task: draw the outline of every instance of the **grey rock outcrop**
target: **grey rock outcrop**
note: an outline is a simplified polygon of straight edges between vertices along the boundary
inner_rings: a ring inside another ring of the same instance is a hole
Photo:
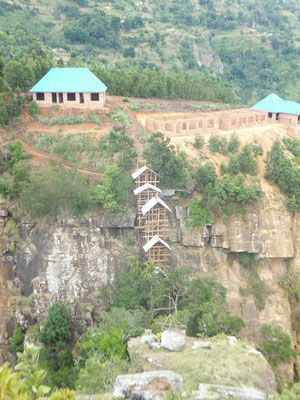
[[[141,338],[141,343],[144,344],[152,345],[154,342],[158,342],[158,340],[157,336],[153,335],[154,334],[151,334],[147,335],[143,335]]]
[[[164,331],[161,336],[161,347],[170,351],[180,351],[184,349],[186,342],[186,340],[184,336],[178,333],[169,331]]]
[[[199,389],[193,393],[194,395],[194,400],[207,400],[212,399],[217,400],[217,399],[221,400],[232,399],[232,398],[240,400],[268,400],[268,394],[250,387],[245,387],[241,388],[226,386],[206,384],[199,384]]]
[[[183,388],[183,380],[181,376],[171,371],[164,370],[166,371],[150,371],[137,374],[119,375],[116,380],[114,387],[113,394],[114,399],[121,398],[125,398],[145,400],[158,400],[164,398],[166,391],[177,391],[181,396]]]
[[[1,205],[0,206],[0,217],[7,217],[9,215],[9,211],[4,207]]]
[[[209,342],[193,342],[192,350],[203,349],[211,349],[211,343]]]

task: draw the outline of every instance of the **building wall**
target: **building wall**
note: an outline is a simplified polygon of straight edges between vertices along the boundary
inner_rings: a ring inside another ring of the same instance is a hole
[[[70,108],[93,109],[98,109],[104,107],[106,99],[106,93],[99,93],[99,101],[91,101],[91,93],[82,93],[84,99],[84,103],[80,103],[80,94],[75,92],[76,100],[72,101],[67,100],[67,93],[63,93],[63,103],[59,103],[59,95],[57,92],[57,103],[52,102],[52,93],[44,93],[45,97],[45,100],[37,100],[37,93],[33,93],[33,97],[41,107],[51,107],[55,105],[58,105],[63,108]]]
[[[182,116],[177,116],[150,118],[146,119],[146,130],[150,133],[157,132],[161,132],[165,135],[170,137],[196,134],[202,132],[212,132],[220,130],[229,130],[240,129],[246,127],[261,125],[267,124],[271,122],[276,122],[276,114],[274,121],[268,118],[268,113],[264,111],[251,110],[247,109],[241,109],[239,110],[232,110],[209,113],[193,113],[192,115]]]
[[[298,125],[300,122],[297,115],[289,114],[279,114],[279,123],[285,124],[285,125],[293,127]]]

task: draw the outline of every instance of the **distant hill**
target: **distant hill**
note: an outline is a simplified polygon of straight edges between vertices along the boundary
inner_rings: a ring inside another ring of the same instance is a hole
[[[0,51],[6,60],[18,55],[26,54],[29,45],[38,42],[52,54],[59,65],[79,65],[83,62],[89,64],[96,61],[105,65],[118,62],[122,62],[147,68],[159,67],[166,71],[173,72],[211,70],[222,83],[233,85],[237,93],[244,103],[253,103],[273,91],[283,97],[300,101],[300,10],[298,0],[190,0],[46,0],[1,0],[0,5]]]

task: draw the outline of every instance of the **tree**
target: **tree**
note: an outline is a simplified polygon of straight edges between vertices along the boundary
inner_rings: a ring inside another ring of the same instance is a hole
[[[38,104],[35,100],[33,100],[29,103],[28,107],[28,111],[30,115],[35,116],[41,114],[41,110]]]
[[[163,134],[158,132],[151,135],[151,136],[148,140],[147,145],[143,153],[151,168],[161,175],[160,176],[162,184],[168,187],[181,187],[188,183],[189,177],[186,158],[185,154],[181,153],[177,154],[173,145],[170,145],[170,138],[165,138]]]
[[[130,46],[132,47],[128,47],[123,50],[123,56],[127,58],[129,57],[134,58],[135,56],[135,51],[134,47]]]
[[[196,180],[198,185],[203,188],[207,185],[210,184],[214,185],[216,181],[217,177],[216,169],[213,163],[209,162],[202,166],[199,166],[196,172],[195,177]]]
[[[280,327],[276,327],[267,325],[263,325],[261,329],[262,334],[263,338],[259,346],[259,351],[261,351],[267,359],[272,367],[276,367],[281,363],[290,363],[292,358],[297,356],[297,352],[292,348],[292,343],[290,338]]]
[[[17,163],[19,162],[27,159],[27,156],[24,150],[24,148],[22,143],[20,140],[16,140],[15,142],[8,146],[9,151],[10,149],[11,155],[9,162],[11,166],[13,166]]]
[[[188,322],[187,329],[187,335],[193,336],[197,336],[200,334],[210,337],[223,332],[227,334],[237,334],[245,324],[241,318],[237,316],[232,316],[230,312],[226,309],[226,289],[220,284],[209,279],[201,279],[199,278],[192,281],[188,297],[188,303],[190,304],[191,312],[191,316]]]
[[[65,304],[54,303],[49,309],[46,320],[44,322],[43,327],[37,338],[45,345],[41,350],[41,365],[48,371],[48,379],[51,384],[60,387],[74,386],[74,371],[72,370],[73,362],[72,355],[68,349],[68,345],[72,337],[71,326],[71,318],[69,310]]]
[[[70,313],[67,307],[64,303],[60,304],[59,303],[55,303],[49,308],[47,317],[43,324],[43,328],[39,335],[39,340],[43,343],[48,345],[55,346],[60,342],[68,342],[71,338],[72,335],[70,327],[71,323],[71,318]]]
[[[7,81],[10,87],[14,90],[18,88],[23,91],[27,91],[34,82],[34,77],[32,71],[29,66],[25,63],[20,61],[14,60],[10,60],[5,66],[3,70],[5,80]]]
[[[107,167],[105,172],[106,178],[98,185],[96,187],[94,191],[94,199],[95,203],[100,205],[104,208],[114,212],[121,212],[124,208],[124,204],[126,197],[126,186],[122,175],[118,166],[116,165],[112,165]]]
[[[113,283],[115,290],[113,304],[116,307],[123,307],[128,310],[137,308],[142,307],[147,307],[149,299],[149,291],[147,285],[145,281],[139,273],[134,271],[130,271],[128,272],[122,272],[116,275],[115,279]]]

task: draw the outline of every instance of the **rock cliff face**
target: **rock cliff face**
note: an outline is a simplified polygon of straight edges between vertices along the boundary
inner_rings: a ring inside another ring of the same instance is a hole
[[[219,219],[211,226],[205,228],[188,230],[185,226],[187,211],[184,201],[177,203],[169,197],[167,200],[173,211],[169,218],[168,231],[168,238],[172,248],[170,262],[173,267],[185,266],[191,268],[197,275],[208,274],[222,283],[228,290],[227,298],[231,311],[241,316],[247,324],[242,335],[255,345],[259,342],[261,324],[279,324],[293,339],[295,344],[300,343],[299,338],[293,329],[290,305],[286,294],[278,283],[290,267],[299,274],[300,270],[300,239],[299,235],[300,221],[299,214],[291,215],[286,209],[283,198],[277,193],[269,192],[258,205],[249,207],[245,214],[231,217],[224,221]],[[100,304],[99,290],[113,280],[115,273],[125,268],[127,256],[139,253],[139,248],[134,243],[134,231],[135,211],[131,210],[123,217],[115,215],[102,215],[80,220],[66,219],[58,221],[45,229],[41,229],[24,219],[20,221],[21,237],[21,247],[15,252],[7,251],[8,243],[4,236],[5,225],[11,217],[6,215],[0,217],[0,246],[2,255],[0,269],[1,292],[0,297],[0,344],[4,344],[13,324],[11,315],[15,311],[15,319],[25,325],[44,316],[48,306],[57,299],[67,301],[72,305],[74,314],[78,307],[91,304],[91,308]],[[237,255],[240,251],[253,253],[259,262],[258,273],[268,289],[264,308],[259,311],[252,293],[242,296],[241,291],[248,286],[248,270],[238,263]],[[286,369],[287,377],[292,378],[292,369]]]

